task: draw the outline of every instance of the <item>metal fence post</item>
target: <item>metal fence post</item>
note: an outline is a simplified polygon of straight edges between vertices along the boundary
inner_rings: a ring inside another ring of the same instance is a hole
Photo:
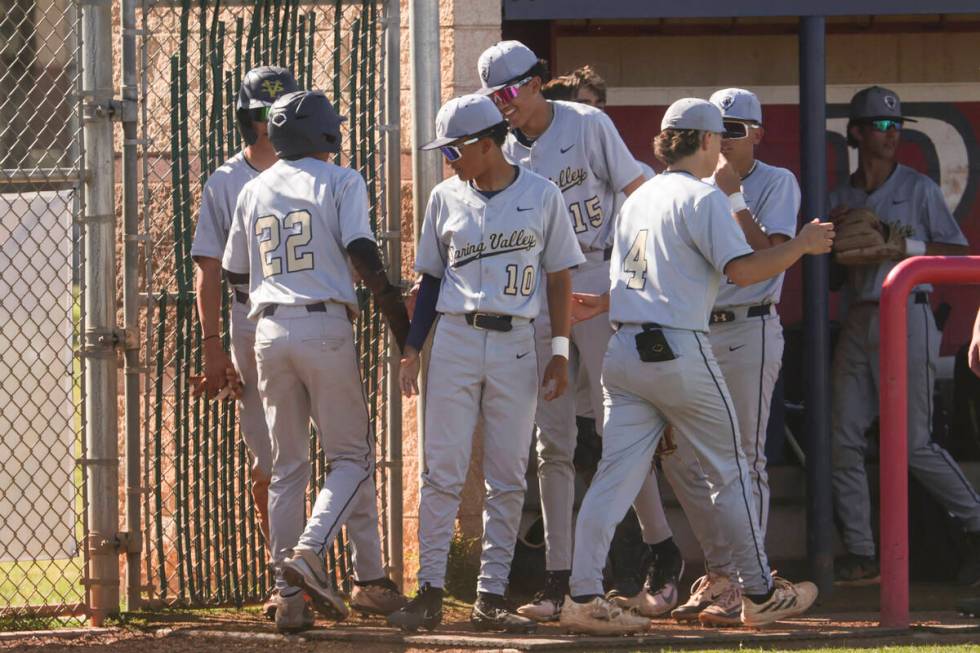
[[[124,241],[123,257],[125,357],[125,419],[126,499],[126,602],[128,611],[139,608],[141,595],[141,541],[140,504],[141,499],[140,384],[141,373],[138,326],[139,308],[139,223],[137,189],[138,180],[137,159],[137,101],[136,0],[122,0],[121,22],[122,28],[121,40],[123,153],[122,170]]]
[[[427,201],[432,188],[441,181],[442,173],[441,154],[436,150],[423,152],[418,148],[435,137],[435,119],[441,99],[440,45],[439,22],[439,0],[411,0],[410,5],[410,42],[412,73],[412,115],[413,119],[412,140],[413,206],[414,234],[416,238],[420,232]],[[427,364],[423,364],[421,374],[417,404],[418,451],[424,451],[424,417],[426,401],[425,386]]]
[[[386,216],[388,275],[392,284],[400,285],[402,280],[401,240],[401,186],[400,35],[400,0],[388,0],[385,4],[385,55],[386,101],[385,164]],[[387,441],[388,492],[387,539],[390,574],[401,588],[404,575],[403,524],[402,402],[398,379],[400,367],[400,354],[396,341],[388,337],[387,398],[388,415],[386,421],[388,426]]]
[[[84,161],[87,174],[83,181],[84,213],[81,218],[85,229],[85,290],[83,298],[87,322],[83,343],[83,354],[86,358],[85,381],[87,390],[85,435],[87,450],[88,531],[86,540],[89,554],[90,615],[93,625],[101,625],[106,616],[119,612],[118,523],[117,361],[116,348],[119,336],[115,320],[115,212],[114,201],[112,20],[110,3],[105,2],[82,2],[82,74]]]

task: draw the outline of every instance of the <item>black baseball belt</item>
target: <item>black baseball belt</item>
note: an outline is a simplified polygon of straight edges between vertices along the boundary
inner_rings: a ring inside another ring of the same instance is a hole
[[[512,316],[508,315],[499,315],[475,312],[464,314],[467,324],[475,328],[479,329],[503,332],[508,332],[512,330]]]
[[[710,320],[710,324],[728,323],[737,320],[737,316],[734,310],[716,310],[711,313]],[[771,315],[772,303],[765,303],[749,307],[746,312],[746,317],[749,318]]]
[[[312,303],[314,304],[308,304],[304,306],[308,313],[312,313],[327,312],[326,302],[322,302]],[[269,317],[274,315],[279,305],[277,304],[270,304],[263,309],[262,316]]]

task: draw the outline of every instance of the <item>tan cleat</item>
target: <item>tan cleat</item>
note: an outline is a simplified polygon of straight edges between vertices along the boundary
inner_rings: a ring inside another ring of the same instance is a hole
[[[301,590],[292,595],[287,597],[280,595],[276,597],[275,626],[277,631],[283,633],[293,633],[313,628],[314,622],[314,614],[309,600]]]
[[[351,595],[350,607],[359,613],[386,616],[401,609],[406,605],[407,600],[400,592],[395,584],[389,578],[384,578],[377,581],[372,581],[365,584],[359,584],[355,582]]]
[[[730,579],[724,576],[709,572],[695,581],[691,588],[689,600],[672,611],[671,615],[676,621],[681,622],[697,621],[701,612],[724,594],[733,583]]]
[[[283,577],[289,585],[303,589],[309,596],[318,612],[330,619],[341,621],[349,617],[349,611],[340,593],[335,590],[328,576],[323,559],[311,550],[298,548],[294,548],[293,556],[282,563]]]
[[[264,615],[269,621],[274,621],[278,604],[279,593],[277,588],[274,587],[266,600],[263,604],[262,609]]]
[[[566,632],[602,635],[622,635],[646,631],[650,626],[650,620],[631,611],[623,609],[600,596],[587,603],[576,603],[571,597],[566,596],[561,610],[560,625]]]
[[[741,626],[742,604],[742,591],[737,583],[729,582],[725,591],[703,610],[698,614],[697,618],[701,625],[719,627]]]
[[[742,601],[742,623],[747,626],[760,626],[780,620],[797,616],[809,609],[817,597],[818,591],[817,587],[811,582],[803,582],[794,584],[782,578],[776,577],[774,590],[772,596],[762,604],[757,604],[747,597],[743,596]]]

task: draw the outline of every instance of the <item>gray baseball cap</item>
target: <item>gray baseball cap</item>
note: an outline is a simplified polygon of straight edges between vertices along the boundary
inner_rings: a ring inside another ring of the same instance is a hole
[[[720,109],[724,119],[728,119],[751,122],[762,125],[762,112],[761,105],[756,95],[750,91],[739,88],[728,88],[719,90],[712,94],[709,101]]]
[[[483,93],[489,93],[519,79],[527,73],[538,61],[538,57],[524,44],[515,40],[499,42],[483,51],[478,60],[478,69]]]
[[[850,120],[866,120],[886,118],[903,121],[916,122],[915,120],[902,115],[901,103],[896,93],[886,88],[879,86],[871,86],[860,91],[853,96],[850,103],[848,116]]]
[[[435,149],[467,136],[473,135],[484,131],[504,121],[503,116],[490,98],[484,95],[470,94],[451,99],[444,104],[439,111],[436,118],[436,139],[424,145],[419,149],[426,150]]]
[[[723,124],[721,111],[713,103],[697,98],[683,98],[672,103],[668,108],[661,122],[661,129],[690,129],[709,132],[721,133],[725,131]]]

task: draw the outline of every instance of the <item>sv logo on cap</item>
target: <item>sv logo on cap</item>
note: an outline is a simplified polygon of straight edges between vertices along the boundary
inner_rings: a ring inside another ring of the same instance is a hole
[[[262,88],[270,98],[275,98],[284,91],[282,82],[279,80],[264,80],[262,83]]]

